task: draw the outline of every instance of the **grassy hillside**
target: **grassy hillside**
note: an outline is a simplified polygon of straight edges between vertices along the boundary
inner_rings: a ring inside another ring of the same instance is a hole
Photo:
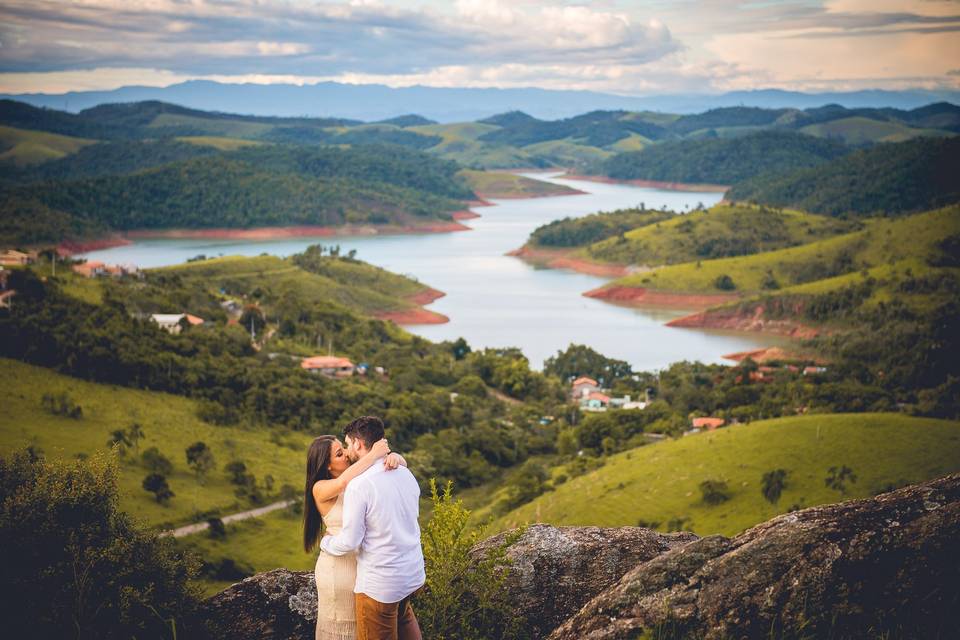
[[[288,297],[303,301],[330,301],[364,314],[414,308],[413,304],[403,299],[426,290],[426,286],[407,278],[365,263],[323,258],[309,264],[310,271],[294,264],[295,258],[284,259],[274,256],[263,255],[256,257],[227,256],[151,270],[155,274],[177,276],[188,286],[200,286],[214,293],[223,288],[238,292],[252,291],[257,288],[267,291],[276,301]]]
[[[760,421],[658,443],[614,455],[603,468],[558,485],[556,489],[494,521],[493,529],[501,530],[525,522],[546,522],[558,525],[614,526],[656,524],[658,529],[685,529],[704,535],[717,534],[732,535],[790,509],[874,495],[890,488],[946,475],[960,470],[960,423],[890,414],[828,414]],[[787,470],[786,487],[776,505],[767,502],[760,491],[763,473],[780,468]],[[705,480],[721,480],[728,484],[730,499],[717,505],[705,504],[698,485]],[[841,492],[824,485],[830,467],[849,466],[858,478]],[[554,470],[554,484],[562,469]],[[484,510],[475,515],[482,519]]]
[[[900,122],[876,120],[861,116],[846,117],[823,123],[808,125],[799,129],[803,133],[820,137],[841,140],[847,144],[857,146],[881,142],[900,142],[922,136],[939,136],[950,135],[946,132],[930,129],[922,129],[909,126]]]
[[[790,210],[772,210],[749,206],[719,205],[707,211],[696,211],[631,230],[618,237],[609,238],[585,247],[582,254],[592,259],[620,264],[655,265],[673,264],[724,257],[754,254],[808,243],[852,230],[853,225],[821,216]]]
[[[18,166],[24,166],[37,164],[64,157],[96,142],[90,139],[73,137],[40,131],[35,131],[5,126],[0,126],[0,163],[8,163]]]
[[[727,199],[750,201],[832,215],[862,216],[875,214],[894,215],[930,209],[960,202],[960,183],[956,178],[956,169],[960,164],[960,137],[943,139],[925,138],[894,144],[879,145],[856,152],[819,166],[782,176],[761,175],[735,185],[727,194]]]
[[[913,259],[924,265],[928,258],[943,253],[940,244],[960,233],[960,205],[902,218],[873,220],[862,230],[795,247],[753,255],[671,265],[643,273],[634,274],[618,280],[610,285],[645,287],[670,291],[693,292],[719,291],[717,279],[729,275],[737,291],[760,291],[771,278],[781,287],[812,282],[900,261]]]
[[[789,131],[760,131],[755,133],[729,138],[675,141],[649,146],[640,151],[619,154],[593,166],[593,171],[620,180],[646,180],[708,184],[730,184],[767,172],[780,173],[817,165],[840,156],[849,151],[843,144],[830,140],[825,140]]]
[[[198,404],[193,400],[167,394],[87,382],[13,360],[0,359],[0,382],[5,390],[4,419],[0,421],[0,449],[5,452],[31,445],[40,448],[46,456],[68,458],[107,449],[111,433],[135,422],[141,425],[145,434],[139,445],[140,452],[154,446],[173,463],[174,472],[167,479],[176,496],[166,505],[161,505],[140,485],[149,471],[136,461],[133,450],[120,459],[121,508],[152,526],[177,525],[195,521],[200,513],[228,513],[249,508],[249,504],[236,497],[222,466],[233,460],[242,460],[260,481],[267,475],[273,476],[276,492],[284,483],[300,487],[306,447],[315,435],[336,431],[334,425],[317,425],[316,433],[283,431],[212,425],[197,417]],[[204,441],[212,450],[217,465],[204,484],[199,484],[186,462],[185,449],[195,441]],[[40,405],[44,394],[66,392],[82,406],[83,416],[80,420],[50,414]]]
[[[185,136],[176,139],[181,141],[200,146],[209,146],[221,151],[232,151],[251,146],[256,146],[263,143],[257,141],[226,137],[208,136]]]
[[[482,197],[491,198],[508,198],[554,196],[559,195],[570,195],[579,193],[574,189],[565,185],[555,184],[511,173],[487,171],[464,170],[460,173],[473,191]]]

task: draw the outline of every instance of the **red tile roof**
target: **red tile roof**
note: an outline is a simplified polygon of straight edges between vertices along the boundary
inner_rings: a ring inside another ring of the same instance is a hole
[[[337,369],[347,367],[354,368],[354,364],[347,358],[332,356],[316,356],[305,358],[301,363],[301,367],[305,369]]]
[[[572,386],[577,386],[581,384],[589,384],[594,386],[598,386],[598,382],[588,377],[580,377],[573,381]]]
[[[724,419],[708,417],[700,417],[692,419],[692,426],[695,428],[705,428],[709,430],[715,429],[726,423]]]

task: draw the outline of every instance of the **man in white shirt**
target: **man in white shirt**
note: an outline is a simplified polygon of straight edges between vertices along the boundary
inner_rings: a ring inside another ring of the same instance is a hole
[[[425,584],[424,560],[422,552],[418,521],[420,488],[412,473],[404,466],[386,474],[383,464],[374,464],[348,484],[343,497],[343,525],[340,534],[324,536],[320,549],[329,554],[338,556],[357,551],[357,575],[355,589],[357,640],[421,640],[420,630],[410,602],[411,596]],[[368,452],[373,444],[385,436],[382,420],[373,416],[364,416],[350,423],[344,431],[348,457],[354,462]]]

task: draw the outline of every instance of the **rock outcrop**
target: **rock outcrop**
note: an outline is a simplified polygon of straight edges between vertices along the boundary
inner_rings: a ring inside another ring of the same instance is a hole
[[[613,587],[601,593],[550,635],[550,640],[606,640],[635,638],[647,633],[666,638],[779,638],[784,637],[881,638],[949,638],[960,628],[960,474],[913,486],[872,498],[812,508],[780,516],[731,539],[713,535],[672,550],[632,569]]]
[[[795,637],[872,638],[950,638],[960,626],[960,473],[867,499],[807,509],[777,517],[732,539],[716,536],[701,538],[689,533],[665,534],[637,527],[618,528],[531,526],[506,552],[514,564],[505,586],[531,637],[555,640],[613,640],[651,636],[663,638],[791,638]],[[201,611],[214,636],[242,640],[266,638],[311,639],[315,634],[316,597],[313,573],[279,569],[251,577],[204,601]],[[503,543],[503,534],[479,543],[470,553],[477,558]]]
[[[665,534],[639,527],[606,528],[592,527],[557,527],[540,524],[530,526],[519,540],[509,547],[507,555],[513,564],[505,585],[517,614],[526,624],[526,631],[534,638],[544,637],[560,624],[569,618],[596,595],[616,584],[623,574],[639,563],[655,558],[673,548],[685,545],[697,539],[692,533]],[[501,545],[505,534],[500,534],[478,544],[471,552],[475,557]]]
[[[287,639],[292,640],[313,640],[315,636],[317,611],[317,595],[313,572],[295,572],[284,569],[275,569],[246,579],[213,596],[202,603],[201,616],[208,628],[210,638],[229,638],[233,640]]]

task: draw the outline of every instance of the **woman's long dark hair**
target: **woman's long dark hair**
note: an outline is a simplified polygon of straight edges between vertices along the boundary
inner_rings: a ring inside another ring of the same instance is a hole
[[[307,457],[303,515],[303,536],[304,548],[307,553],[312,552],[318,544],[323,524],[322,517],[315,502],[312,489],[317,481],[331,478],[329,467],[332,445],[336,440],[335,436],[325,435],[314,439],[309,448]]]

